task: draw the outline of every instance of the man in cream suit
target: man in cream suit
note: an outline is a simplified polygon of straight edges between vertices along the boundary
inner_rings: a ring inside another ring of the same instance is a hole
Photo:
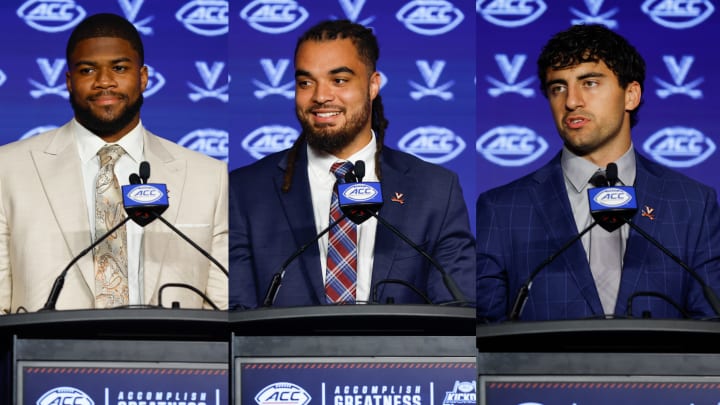
[[[60,128],[0,147],[0,311],[7,313],[39,310],[44,306],[54,281],[71,260],[103,234],[96,227],[97,217],[108,222],[111,216],[100,213],[96,199],[96,179],[103,163],[97,152],[105,145],[120,145],[122,151],[111,169],[120,185],[127,184],[130,173],[137,173],[140,162],[147,161],[151,168],[150,182],[167,184],[169,207],[162,216],[217,260],[224,268],[220,269],[158,219],[144,227],[127,221],[122,234],[114,233],[107,240],[122,241],[122,248],[110,248],[101,266],[97,266],[97,248],[80,258],[68,272],[56,309],[108,308],[129,305],[162,305],[167,307],[176,302],[183,308],[227,308],[227,186],[227,168],[225,163],[182,147],[146,131],[140,119],[140,110],[148,78],[141,39],[133,25],[122,17],[111,14],[96,14],[81,22],[72,33],[66,51],[68,71],[65,77],[75,118]],[[123,297],[102,301],[97,296],[107,288],[118,288]],[[99,270],[124,261],[125,265],[116,267],[118,277],[107,277]],[[121,205],[114,203],[115,213],[124,215]]]

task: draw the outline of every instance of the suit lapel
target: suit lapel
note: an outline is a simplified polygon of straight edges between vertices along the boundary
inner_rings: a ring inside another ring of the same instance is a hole
[[[156,136],[145,130],[143,136],[145,160],[150,164],[151,176],[147,182],[166,184],[168,193],[169,207],[162,215],[169,223],[175,223],[178,215],[180,199],[184,192],[185,181],[187,173],[186,160],[177,159],[164,147]],[[143,242],[144,257],[150,257],[148,252],[152,252],[152,257],[164,258],[166,254],[173,231],[166,226],[162,221],[156,220],[145,227]],[[153,295],[158,289],[163,260],[143,260],[144,281],[144,302],[150,302]]]
[[[74,137],[69,129],[69,123],[58,130],[46,149],[42,151],[32,151],[32,156],[38,175],[41,180],[45,194],[70,255],[74,257],[92,243],[88,218],[88,211],[83,182],[83,177],[79,155],[75,146]],[[94,291],[95,278],[92,255],[85,254],[76,264],[85,280],[90,291]]]
[[[555,253],[565,244],[582,231],[577,229],[572,212],[565,185],[559,154],[548,169],[540,172],[536,175],[537,185],[532,191],[534,201],[537,201],[538,213],[544,223],[544,228],[551,240],[556,241],[550,248],[550,252]],[[581,295],[586,301],[593,313],[599,314],[603,313],[602,307],[582,242],[578,239],[555,259],[563,263],[563,268],[568,270],[567,277],[575,282]]]
[[[293,237],[295,250],[310,242],[317,236],[316,225],[314,219],[311,194],[307,171],[308,160],[306,147],[304,143],[299,147],[291,188],[288,193],[281,192],[287,162],[285,158],[279,164],[278,171],[274,177],[275,189]],[[320,255],[317,242],[311,244],[304,253],[297,258],[301,265],[299,270],[303,274],[295,274],[287,273],[285,277],[301,277],[305,279],[305,284],[309,283],[313,288],[317,302],[325,303],[325,291],[320,262]]]

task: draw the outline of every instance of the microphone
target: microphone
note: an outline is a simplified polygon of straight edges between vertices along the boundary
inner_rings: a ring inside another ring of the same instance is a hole
[[[131,218],[127,215],[124,219],[98,238],[85,249],[83,250],[70,261],[55,280],[45,304],[41,309],[41,311],[51,310],[55,310],[56,304],[60,293],[64,285],[65,277],[74,264],[92,250],[103,241],[128,222]]]
[[[365,174],[365,162],[359,159],[354,166],[353,171],[358,181],[354,183],[338,184],[338,200],[341,210],[350,220],[359,225],[372,216],[380,223],[428,260],[440,273],[445,286],[456,302],[467,302],[466,298],[455,282],[445,270],[439,262],[422,249],[399,230],[379,215],[378,211],[383,206],[382,192],[380,182],[361,182]]]
[[[64,286],[65,277],[74,264],[131,219],[142,227],[153,221],[156,217],[150,213],[156,212],[160,214],[168,208],[167,192],[164,185],[142,185],[141,182],[146,183],[150,172],[148,162],[142,162],[140,166],[140,175],[134,173],[129,176],[130,185],[121,186],[124,206],[127,216],[107,232],[99,237],[89,246],[72,259],[55,280],[45,304],[41,310],[54,310],[61,291]]]
[[[309,247],[314,244],[335,226],[348,216],[344,212],[338,219],[332,222],[312,239],[307,243],[303,245],[283,262],[278,272],[274,274],[264,296],[262,307],[270,307],[274,304],[287,268],[289,265]]]

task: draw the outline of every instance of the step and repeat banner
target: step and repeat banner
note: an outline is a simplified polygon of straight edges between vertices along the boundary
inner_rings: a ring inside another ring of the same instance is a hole
[[[156,134],[229,163],[230,169],[243,166],[292,144],[300,130],[294,114],[294,73],[292,57],[297,37],[314,23],[328,18],[345,18],[373,27],[380,41],[381,53],[378,67],[384,80],[381,91],[389,124],[385,144],[458,172],[474,226],[474,203],[478,193],[513,180],[543,165],[562,147],[552,123],[546,99],[539,92],[534,62],[541,48],[551,35],[576,23],[603,23],[629,39],[647,59],[647,77],[639,124],[633,130],[634,145],[642,154],[717,188],[717,148],[720,125],[714,116],[719,103],[720,83],[712,73],[720,61],[713,42],[720,37],[720,19],[717,0],[567,0],[563,1],[449,0],[162,0],[4,0],[0,5],[0,53],[0,145],[67,123],[72,114],[65,85],[65,43],[73,27],[88,14],[111,11],[125,16],[136,24],[146,44],[146,61],[151,73],[142,115],[144,124]]]
[[[67,69],[65,54],[67,40],[73,28],[86,16],[101,12],[121,14],[134,23],[141,35],[145,46],[145,61],[150,73],[141,116],[145,126],[156,134],[219,159],[227,161],[230,117],[227,60],[229,17],[228,1],[170,0],[3,0],[0,4],[0,105],[0,145],[17,140],[64,124],[72,118],[65,77]]]
[[[300,127],[294,114],[294,75],[293,56],[297,38],[315,23],[327,19],[348,19],[373,28],[381,48],[377,67],[382,77],[381,95],[389,125],[386,132],[385,145],[408,152],[423,159],[446,167],[458,173],[468,206],[474,208],[475,192],[475,39],[475,6],[471,0],[324,0],[256,0],[231,2],[229,66],[231,74],[231,118],[230,168],[246,165],[271,153],[290,147],[299,135]]]
[[[632,130],[634,146],[642,154],[657,162],[673,168],[716,188],[720,187],[720,160],[716,149],[720,141],[720,123],[717,119],[717,110],[720,105],[720,80],[715,79],[720,60],[715,44],[720,36],[720,2],[716,0],[568,0],[564,1],[536,0],[516,1],[476,0],[477,34],[477,134],[475,142],[478,193],[503,184],[537,169],[553,157],[561,149],[562,144],[553,124],[548,103],[539,90],[536,68],[536,60],[543,46],[552,35],[575,24],[594,23],[604,24],[628,39],[645,58],[647,66],[642,108],[639,114],[639,122]]]

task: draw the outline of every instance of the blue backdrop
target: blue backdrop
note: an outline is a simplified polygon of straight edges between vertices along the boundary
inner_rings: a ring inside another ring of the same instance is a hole
[[[292,54],[297,37],[314,23],[326,18],[347,18],[373,27],[381,44],[379,68],[385,82],[381,90],[389,123],[386,144],[450,168],[459,173],[473,225],[476,194],[525,174],[547,162],[561,148],[545,98],[539,93],[534,63],[541,47],[551,35],[575,23],[602,22],[628,38],[646,58],[648,70],[640,122],[633,132],[635,147],[651,159],[673,167],[718,189],[719,185],[717,149],[720,124],[713,115],[720,104],[720,81],[714,80],[713,69],[720,65],[714,43],[720,36],[718,0],[564,0],[475,0],[322,0],[3,0],[0,4],[0,131],[0,145],[67,122],[72,114],[65,89],[65,44],[71,29],[86,15],[98,12],[115,12],[133,21],[143,35],[151,74],[142,121],[154,133],[228,162],[231,170],[291,145],[300,130],[294,115]]]

